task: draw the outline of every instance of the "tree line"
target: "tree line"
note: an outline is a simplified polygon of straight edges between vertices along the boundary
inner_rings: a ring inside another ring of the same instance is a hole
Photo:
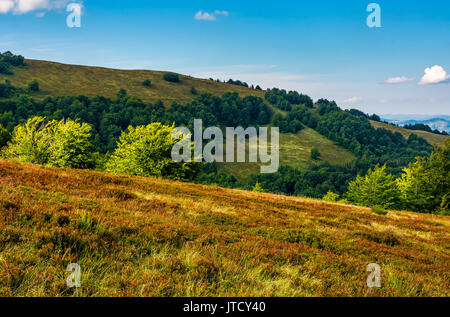
[[[258,183],[258,190],[291,195],[298,195],[321,198],[330,192],[343,198],[348,191],[349,183],[375,166],[386,166],[386,172],[397,178],[402,175],[402,170],[417,157],[428,157],[434,148],[423,139],[413,134],[406,140],[401,134],[386,130],[373,128],[368,120],[380,120],[376,115],[369,116],[356,109],[342,111],[334,101],[320,99],[314,103],[309,96],[295,92],[276,89],[267,90],[265,100],[252,96],[241,98],[237,93],[226,93],[220,97],[207,94],[196,96],[194,100],[184,105],[174,103],[168,108],[160,101],[149,104],[127,94],[125,90],[120,90],[115,98],[77,96],[59,97],[48,97],[40,101],[32,99],[25,90],[13,87],[8,81],[0,85],[0,125],[4,126],[0,131],[0,147],[10,143],[18,126],[25,126],[32,117],[46,118],[40,125],[59,126],[54,122],[69,122],[73,120],[79,125],[87,124],[90,128],[89,135],[89,156],[86,160],[86,167],[119,171],[115,166],[129,166],[130,170],[121,171],[138,175],[143,170],[137,162],[145,162],[155,155],[160,155],[165,151],[139,156],[140,146],[130,148],[121,156],[116,153],[118,149],[127,145],[127,137],[134,138],[139,135],[149,143],[151,139],[142,136],[156,129],[147,125],[160,123],[162,129],[184,125],[192,130],[194,118],[202,119],[205,126],[279,126],[282,133],[296,133],[305,127],[310,127],[356,155],[355,161],[342,165],[332,165],[320,159],[320,153],[313,153],[316,163],[301,169],[283,165],[277,173],[266,175],[256,174],[243,181],[238,181],[232,176],[221,172],[214,163],[201,166],[185,166],[186,170],[173,166],[163,168],[154,174],[141,174],[142,176],[157,175],[170,178],[172,174],[181,179],[194,180],[199,183],[253,189]],[[42,164],[61,166],[54,157]],[[120,161],[128,157],[134,159],[136,163]],[[117,163],[110,163],[113,156]]]

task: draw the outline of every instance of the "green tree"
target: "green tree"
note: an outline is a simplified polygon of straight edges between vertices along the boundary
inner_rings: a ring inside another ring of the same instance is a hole
[[[52,129],[47,132],[51,134],[52,142],[50,146],[50,155],[48,165],[66,168],[90,168],[94,167],[94,161],[91,153],[92,145],[90,142],[92,127],[86,123],[81,123],[71,120],[63,120],[51,125]]]
[[[338,202],[339,200],[339,194],[335,193],[331,191],[328,191],[326,195],[322,198],[324,201],[331,202]]]
[[[385,209],[394,208],[401,208],[400,195],[400,191],[394,178],[391,174],[387,174],[385,170],[387,166],[380,167],[377,165],[373,170],[369,169],[367,173],[364,177],[359,175],[357,176],[356,180],[349,183],[348,191],[345,195],[348,201],[355,204],[369,207],[376,206],[380,206]]]
[[[151,82],[148,78],[147,80],[144,80],[142,84],[142,85],[146,87],[150,87],[151,86]]]
[[[31,92],[35,92],[39,91],[39,84],[37,80],[32,80],[34,81],[29,82],[28,86],[28,90]]]
[[[45,123],[45,117],[34,117],[29,119],[26,123],[15,127],[12,135],[12,139],[5,150],[5,157],[16,160],[20,162],[28,162],[38,164],[46,164],[50,156],[50,148],[52,141],[49,134],[46,130],[54,123]]]
[[[450,140],[447,140],[442,148],[435,147],[435,151],[427,158],[421,157],[416,158],[416,162],[410,163],[409,167],[404,169],[402,176],[398,181],[398,185],[401,191],[401,196],[405,203],[408,209],[421,212],[431,212],[439,210],[448,210],[449,206],[450,180]]]
[[[117,148],[106,165],[106,169],[111,172],[142,176],[159,176],[172,179],[185,180],[191,180],[195,178],[201,170],[202,164],[193,162],[176,163],[172,159],[171,154],[173,146],[181,139],[172,139],[171,135],[174,127],[166,126],[159,123],[155,123],[145,126],[129,127],[127,131],[122,133],[118,142]]]
[[[313,160],[318,160],[321,155],[319,151],[316,147],[313,147],[311,150],[310,154],[310,158]]]
[[[0,149],[1,149],[5,146],[6,146],[9,141],[10,141],[11,137],[10,133],[0,124]]]
[[[267,191],[263,188],[263,187],[259,182],[256,182],[256,183],[252,191],[258,193],[263,193]]]
[[[180,81],[179,76],[178,74],[172,73],[166,73],[163,75],[163,79],[168,82],[178,83]]]
[[[91,134],[91,129],[90,125],[84,123],[82,124],[72,120],[62,121],[55,121],[45,122],[45,117],[32,117],[24,124],[17,126],[14,130],[11,141],[5,150],[5,157],[22,162],[28,162],[36,164],[75,168],[87,168],[92,167],[91,153],[89,151],[92,146],[89,141]]]

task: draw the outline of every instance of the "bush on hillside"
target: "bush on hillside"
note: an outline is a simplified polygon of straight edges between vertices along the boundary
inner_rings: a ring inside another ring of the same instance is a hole
[[[35,92],[39,91],[39,84],[37,80],[34,80],[28,83],[28,90],[31,92]]]
[[[171,153],[173,146],[181,140],[171,138],[174,127],[166,126],[159,123],[154,123],[146,126],[129,127],[127,131],[123,132],[119,140],[117,148],[106,165],[106,169],[111,172],[147,177],[152,176],[158,176],[180,180],[193,180],[201,170],[201,163],[189,162],[179,163],[173,162]]]
[[[367,173],[364,177],[359,175],[357,176],[356,180],[349,183],[348,191],[346,194],[346,198],[353,204],[371,207],[376,206],[387,209],[392,208],[401,208],[400,195],[400,191],[395,179],[391,174],[387,174],[385,170],[387,166],[380,167],[377,165],[373,170],[369,169]]]
[[[168,82],[176,83],[180,82],[179,75],[174,73],[166,73],[163,75],[163,79]]]
[[[81,123],[71,120],[54,121],[46,122],[44,117],[32,117],[24,124],[17,126],[14,130],[11,141],[5,149],[5,157],[19,161],[52,166],[74,168],[93,168],[92,157],[90,150],[92,146],[89,140],[91,136],[91,126],[85,123]]]

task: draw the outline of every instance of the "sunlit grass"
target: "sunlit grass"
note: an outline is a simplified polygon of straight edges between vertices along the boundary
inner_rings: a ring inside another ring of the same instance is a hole
[[[392,210],[386,215],[377,215],[369,209],[296,197],[289,197],[175,182],[159,179],[132,177],[76,170],[49,168],[0,160],[0,296],[448,296],[450,283],[449,217]],[[379,263],[382,271],[382,288],[368,289],[366,266],[371,263]],[[78,263],[82,270],[81,289],[69,289],[66,284],[68,263]]]

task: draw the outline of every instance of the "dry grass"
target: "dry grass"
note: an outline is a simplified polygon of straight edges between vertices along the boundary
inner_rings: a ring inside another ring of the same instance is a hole
[[[398,132],[403,135],[403,137],[407,139],[411,134],[415,134],[423,138],[432,145],[435,144],[442,147],[447,139],[450,139],[450,136],[441,135],[428,132],[427,131],[413,130],[406,129],[389,124],[381,122],[374,121],[370,121],[373,127],[378,128],[376,129],[382,128],[394,132]]]
[[[310,199],[263,194],[147,178],[137,178],[86,171],[55,169],[0,160],[0,295],[5,296],[449,296],[450,260],[449,217],[393,211],[384,216],[375,214],[369,209],[330,203]],[[72,262],[78,263],[82,270],[82,287],[76,290],[66,287],[66,265]],[[382,288],[370,290],[366,285],[367,265],[375,262],[382,266]]]
[[[41,99],[47,96],[70,96],[85,95],[89,97],[102,96],[113,98],[121,88],[125,89],[130,96],[134,96],[151,103],[161,99],[167,107],[175,101],[179,103],[186,103],[196,98],[191,92],[191,87],[195,87],[198,94],[209,93],[219,96],[226,92],[237,92],[242,97],[252,95],[264,98],[264,92],[234,85],[180,75],[181,83],[170,83],[162,79],[164,72],[144,70],[122,70],[96,67],[72,65],[36,60],[26,60],[28,66],[24,68],[13,68],[14,75],[0,75],[1,82],[8,78],[15,87],[25,87],[30,81],[37,79],[40,86],[41,92],[34,94],[34,98]],[[151,87],[145,87],[141,84],[147,79],[152,81]]]

